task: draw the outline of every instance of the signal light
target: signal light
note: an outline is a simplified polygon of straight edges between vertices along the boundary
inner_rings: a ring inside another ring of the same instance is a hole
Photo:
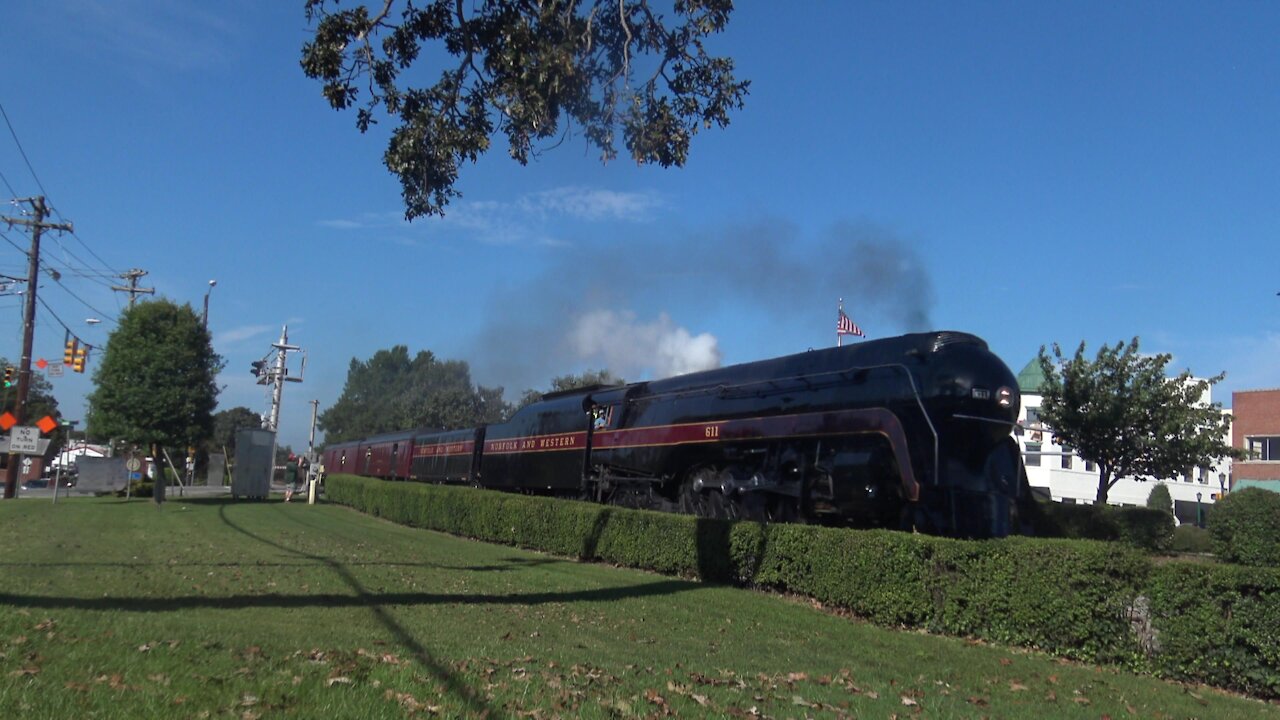
[[[69,366],[73,364],[78,346],[78,340],[73,338],[66,340],[64,351],[64,364]]]
[[[12,387],[14,378],[15,368],[11,366],[6,366],[4,374],[4,387],[7,388]]]
[[[87,360],[88,352],[87,346],[77,348],[73,364],[73,371],[77,373],[83,373],[85,370],[85,364]]]
[[[258,360],[251,363],[251,373],[255,376],[262,376],[264,372],[265,360]]]

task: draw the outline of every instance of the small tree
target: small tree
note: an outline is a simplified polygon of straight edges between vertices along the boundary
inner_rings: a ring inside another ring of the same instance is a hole
[[[1045,379],[1040,416],[1062,443],[1076,448],[1080,456],[1097,464],[1100,474],[1096,502],[1107,503],[1109,491],[1121,477],[1131,476],[1171,477],[1194,466],[1207,465],[1237,453],[1223,439],[1230,427],[1230,418],[1222,414],[1220,403],[1200,403],[1205,392],[1225,376],[1221,374],[1207,380],[1194,380],[1187,370],[1171,380],[1164,373],[1171,355],[1146,356],[1138,354],[1139,342],[1136,336],[1131,342],[1101,347],[1093,361],[1086,358],[1083,341],[1070,361],[1065,359],[1058,345],[1054,343],[1052,359],[1041,346],[1038,359]]]
[[[1146,507],[1167,512],[1172,512],[1173,504],[1172,498],[1167,486],[1162,483],[1156,483],[1150,492],[1146,501]]]
[[[88,397],[87,429],[90,436],[104,440],[121,439],[149,446],[153,457],[160,461],[160,447],[177,447],[205,441],[212,431],[212,414],[218,390],[214,379],[220,365],[220,357],[213,352],[208,331],[190,305],[179,306],[168,300],[163,299],[139,304],[121,314],[119,325],[109,338],[94,376],[95,389]]]

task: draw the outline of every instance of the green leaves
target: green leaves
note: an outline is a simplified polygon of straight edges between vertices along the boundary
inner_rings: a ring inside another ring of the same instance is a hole
[[[1220,381],[1224,375],[1197,381],[1186,370],[1173,379],[1165,376],[1170,354],[1140,355],[1136,336],[1131,342],[1101,347],[1094,360],[1086,359],[1082,342],[1071,360],[1066,359],[1055,343],[1051,359],[1042,346],[1038,359],[1045,379],[1040,415],[1062,444],[1076,448],[1081,457],[1098,463],[1100,470],[1098,502],[1105,503],[1109,489],[1123,476],[1170,478],[1192,467],[1206,465],[1236,452],[1223,440],[1229,429],[1229,417],[1222,415],[1220,403],[1201,403],[1212,385]]]
[[[606,162],[616,157],[616,131],[620,128],[627,148],[635,162],[681,166],[686,161],[693,136],[701,129],[728,125],[730,111],[742,108],[750,83],[735,79],[733,60],[708,54],[703,41],[725,29],[732,9],[732,0],[686,0],[673,4],[674,21],[652,11],[646,0],[596,0],[590,3],[490,1],[471,5],[441,0],[420,7],[406,3],[396,16],[396,1],[387,0],[373,17],[366,6],[338,11],[338,0],[308,0],[304,13],[316,26],[312,40],[303,45],[301,65],[306,76],[321,81],[323,94],[333,109],[344,110],[358,103],[356,126],[364,133],[382,111],[397,122],[384,155],[384,165],[401,180],[407,219],[441,213],[454,196],[460,165],[485,153],[496,129],[508,138],[508,155],[523,165],[546,143],[560,144],[575,124]],[[402,75],[425,56],[435,63],[438,81],[427,87],[405,85]]]
[[[209,333],[189,304],[178,306],[167,299],[140,303],[123,314],[116,330],[111,334],[94,376],[95,389],[88,398],[88,434],[103,440],[115,438],[143,444],[158,443],[172,447],[205,440],[212,432],[212,414],[218,390],[214,380],[221,358],[213,352]]]
[[[502,388],[473,387],[468,366],[464,361],[438,360],[431,351],[422,350],[411,360],[406,346],[398,345],[388,350],[380,350],[365,362],[352,359],[343,393],[335,404],[319,415],[318,424],[325,431],[327,442],[336,442],[376,434],[414,428],[434,428],[453,429],[500,421],[510,409],[502,399]]]

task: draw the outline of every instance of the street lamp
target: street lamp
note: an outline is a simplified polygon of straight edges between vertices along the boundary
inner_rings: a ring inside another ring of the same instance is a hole
[[[204,296],[204,303],[202,319],[202,327],[207,328],[207,324],[209,300],[210,293],[217,283],[216,279],[212,279],[208,281],[209,287]]]
[[[1196,492],[1197,510],[1197,527],[1202,528],[1204,527],[1203,521],[1201,501],[1202,497],[1202,492]]]

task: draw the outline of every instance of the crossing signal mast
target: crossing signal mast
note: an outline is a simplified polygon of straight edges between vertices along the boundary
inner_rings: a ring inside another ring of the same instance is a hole
[[[287,382],[302,382],[305,369],[306,354],[300,347],[288,344],[287,326],[283,326],[279,341],[272,344],[274,350],[262,359],[251,362],[251,373],[258,378],[257,384],[273,386],[271,411],[264,421],[264,427],[273,432],[277,431],[283,384]],[[301,367],[297,376],[290,376],[287,367],[287,356],[289,352],[303,352],[303,357]],[[270,365],[274,353],[274,363]]]

